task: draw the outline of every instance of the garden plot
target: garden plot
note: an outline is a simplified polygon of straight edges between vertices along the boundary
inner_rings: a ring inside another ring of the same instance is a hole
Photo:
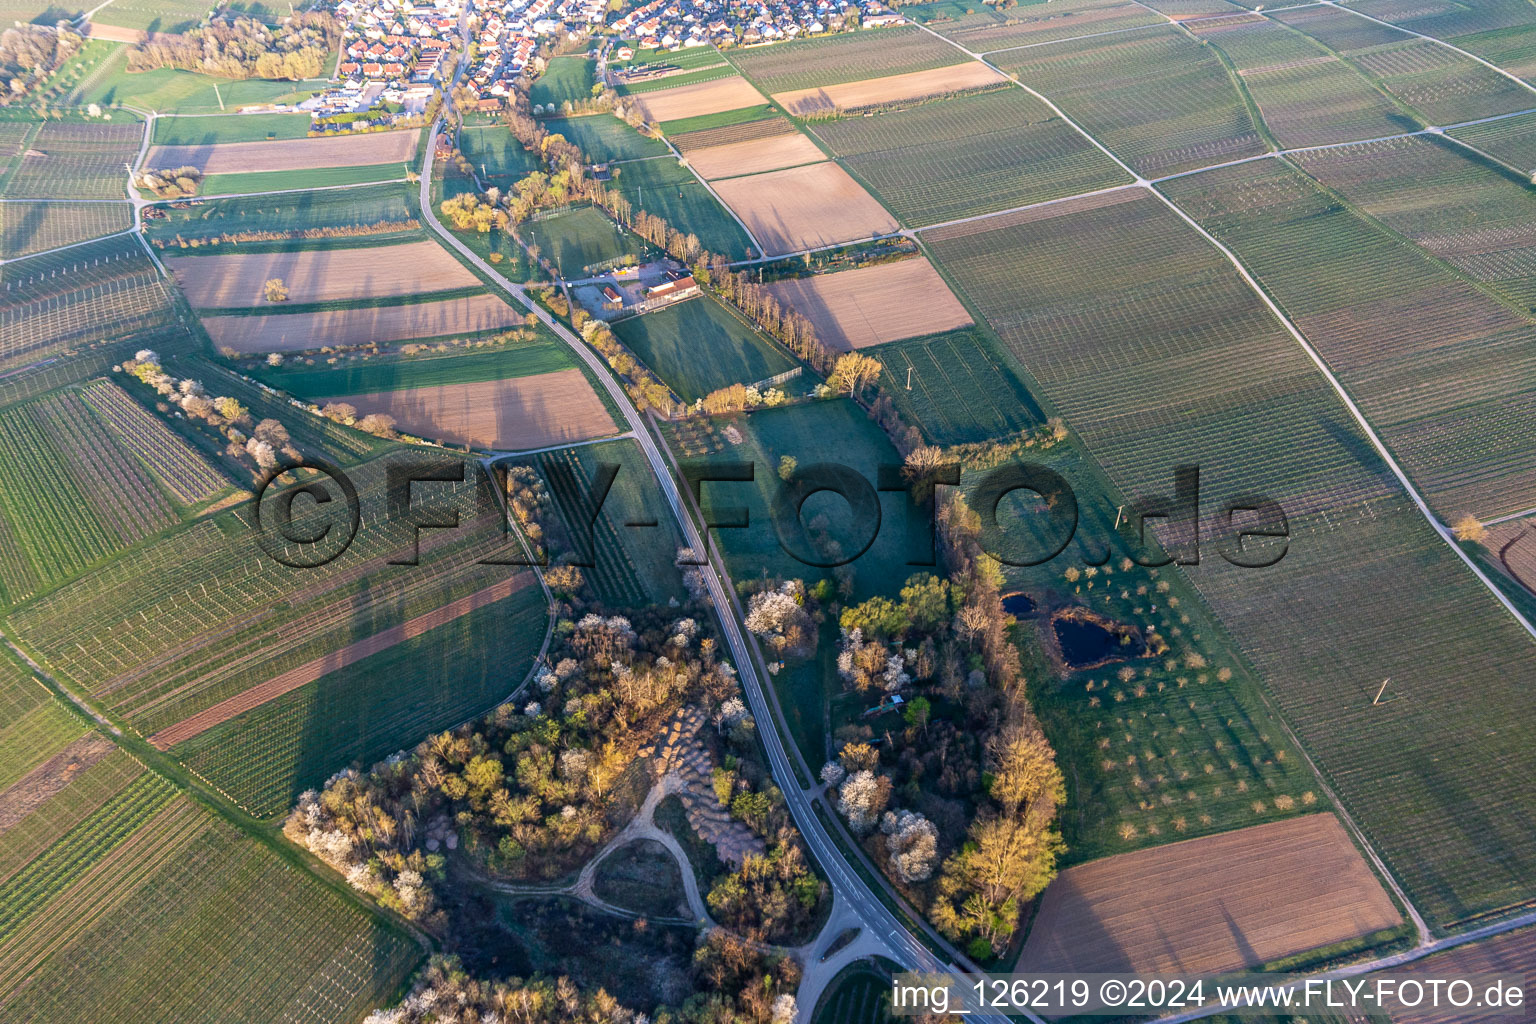
[[[935,334],[973,324],[970,316],[926,258],[917,258],[841,272],[779,281],[766,286],[785,306],[810,318],[821,341],[842,352],[921,335]]]
[[[1261,161],[1165,182],[1164,192],[1236,252],[1329,363],[1436,510],[1448,523],[1467,511],[1485,519],[1531,505],[1536,489],[1536,346],[1536,325],[1431,257],[1358,216],[1300,172],[1276,161]]]
[[[770,255],[786,253],[888,233],[899,228],[897,222],[843,169],[830,161],[817,164],[720,181],[714,186],[723,201],[737,213]]]
[[[511,379],[336,396],[327,400],[351,403],[362,413],[384,413],[394,417],[400,430],[420,436],[484,449],[520,450],[584,440],[614,432],[613,420],[579,369],[573,368]]]
[[[394,305],[362,306],[306,313],[204,317],[203,324],[216,347],[242,353],[290,352],[333,346],[351,346],[480,332],[523,324],[524,314],[497,295],[482,294],[459,298]]]
[[[264,283],[275,278],[286,283],[289,303],[378,298],[478,286],[480,281],[441,246],[426,240],[401,245],[252,254],[214,254],[192,257],[168,257],[164,261],[189,301],[195,308],[253,307],[264,305]],[[282,306],[266,304],[276,311]]]
[[[973,61],[928,70],[847,83],[776,93],[772,98],[792,115],[807,116],[887,105],[964,92],[998,85],[1008,81],[1003,75],[985,64]]]
[[[355,136],[181,146],[154,146],[148,153],[144,166],[151,168],[197,167],[204,175],[235,174],[360,166],[404,162],[415,156],[419,131],[407,130],[359,134]]]
[[[1364,937],[1399,926],[1401,916],[1337,819],[1332,814],[1315,814],[1115,856],[1064,870],[1048,887],[1015,970],[1030,972],[1132,972],[1143,974],[1213,975],[1277,960],[1304,951]]]
[[[737,76],[649,92],[631,99],[647,121],[655,123],[733,110],[762,103],[765,98],[744,79]]]
[[[1444,543],[1402,492],[1314,366],[1215,250],[1151,196],[1115,194],[938,230],[925,238],[936,259],[972,300],[1102,466],[1119,497],[1167,492],[1175,463],[1199,464],[1203,495],[1265,493],[1286,509],[1291,541],[1282,560],[1267,569],[1239,569],[1207,553],[1199,567],[1185,570],[1262,679],[1304,744],[1421,911],[1440,927],[1530,900],[1536,871],[1536,838],[1514,823],[1529,813],[1530,793],[1517,781],[1535,768],[1536,714],[1524,714],[1520,681],[1536,674],[1536,644]],[[1380,594],[1413,593],[1415,600],[1394,602],[1389,624],[1382,624]],[[1384,679],[1391,678],[1390,700],[1372,702]],[[1188,383],[1171,391],[1156,384],[1172,378]]]
[[[1018,50],[996,56],[996,64],[1050,99],[1113,152],[1147,178],[1264,152],[1264,145],[1227,70],[1218,57],[1174,27],[1167,28],[1064,43],[1044,48]]]
[[[908,225],[926,225],[1128,183],[1131,177],[1050,109],[1022,89],[1010,88],[972,96],[959,97],[868,117],[846,118],[816,123],[812,131]]]

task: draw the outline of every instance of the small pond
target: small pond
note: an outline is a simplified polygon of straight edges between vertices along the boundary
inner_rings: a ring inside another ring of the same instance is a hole
[[[1133,631],[1115,629],[1112,624],[1094,618],[1062,615],[1053,620],[1052,625],[1064,660],[1069,667],[1082,668],[1097,665],[1107,661],[1138,657],[1145,653],[1145,645]]]
[[[1005,612],[1020,618],[1032,615],[1036,609],[1036,602],[1029,594],[1022,592],[1016,592],[1002,597],[1002,607]]]

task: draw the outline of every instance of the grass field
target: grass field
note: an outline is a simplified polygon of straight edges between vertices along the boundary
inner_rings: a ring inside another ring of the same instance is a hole
[[[263,103],[297,103],[317,92],[323,83],[298,83],[257,79],[236,80],[165,68],[133,74],[126,72],[126,46],[121,48],[70,97],[76,105],[95,103],[106,107],[128,102],[136,107],[164,113],[221,113],[247,105]]]
[[[1046,106],[1019,88],[1009,88],[936,102],[865,118],[847,118],[814,125],[813,130],[908,226],[921,226],[1129,182],[1131,178]]]
[[[499,125],[465,127],[460,133],[457,143],[458,147],[487,185],[496,185],[505,190],[516,180],[539,168],[539,161],[523,147],[505,126]]]
[[[0,307],[0,369],[31,363],[70,348],[129,336],[173,323],[170,291],[135,239],[121,235],[5,265],[0,271],[6,300]]]
[[[579,147],[591,161],[598,162],[639,159],[664,155],[669,152],[664,142],[643,136],[617,117],[605,114],[584,117],[552,119],[545,122],[545,127],[549,132],[562,135]]]
[[[709,114],[663,122],[659,126],[665,135],[673,137],[691,132],[729,126],[778,116],[771,105],[763,104]]]
[[[0,258],[10,259],[18,256],[55,248],[126,230],[132,225],[131,208],[126,204],[93,203],[89,204],[33,203],[16,203],[0,204]]]
[[[593,563],[581,569],[589,593],[608,606],[630,607],[682,598],[680,574],[674,566],[679,540],[660,490],[637,445],[631,440],[617,440],[513,459],[513,463],[533,467],[555,497],[555,536],[546,528],[551,562],[577,559]],[[611,489],[593,526],[590,546],[560,518],[562,508],[577,508],[583,498],[555,485],[562,471],[550,469],[557,464],[565,467],[587,495],[600,465],[618,466]]]
[[[262,113],[218,116],[163,117],[156,120],[151,145],[177,145],[192,146],[255,141],[297,139],[306,138],[312,121],[308,114]]]
[[[1264,145],[1226,68],[1215,55],[1173,27],[1002,53],[995,57],[996,64],[1053,101],[1107,147],[1143,175],[1149,177],[1263,152]]]
[[[1262,161],[1165,183],[1164,191],[1238,254],[1329,362],[1433,506],[1447,522],[1468,511],[1484,519],[1528,507],[1536,478],[1536,437],[1526,433],[1536,401],[1536,326],[1426,253],[1364,219],[1297,170],[1275,161]]]
[[[686,915],[686,902],[678,863],[665,846],[653,840],[641,838],[612,852],[599,863],[593,879],[593,893],[607,902],[652,917],[673,917]]]
[[[635,206],[663,219],[681,231],[696,234],[706,249],[725,255],[731,259],[744,259],[756,255],[745,232],[733,217],[689,171],[668,160],[653,160],[622,165],[611,186],[627,197]]]
[[[208,201],[185,209],[164,208],[165,217],[145,220],[148,238],[156,244],[175,244],[175,239],[213,243],[223,235],[261,233],[292,236],[310,230],[338,236],[365,236],[371,241],[399,241],[407,235],[417,235],[417,228],[406,225],[417,217],[404,184],[390,184],[346,189]],[[241,251],[260,250],[260,245],[247,241],[238,244]],[[373,234],[380,224],[397,229],[386,233]],[[214,246],[214,251],[229,251],[227,242]]]
[[[92,14],[93,20],[102,24],[155,32],[178,33],[196,26],[206,18],[208,11],[204,0],[113,0]]]
[[[893,27],[849,33],[837,33],[779,45],[734,51],[729,59],[755,84],[770,94],[927,70],[965,61],[965,54],[915,27]]]
[[[383,163],[344,167],[311,168],[300,170],[266,171],[243,173],[212,174],[204,178],[201,185],[202,194],[211,196],[234,195],[336,186],[402,181],[413,166],[408,163]]]
[[[327,396],[403,389],[512,378],[550,372],[574,365],[567,349],[555,340],[540,341],[511,345],[496,351],[437,356],[421,356],[387,360],[372,359],[351,366],[320,369],[264,369],[257,374],[263,381],[298,397],[311,400]]]
[[[570,56],[551,59],[544,74],[533,84],[528,93],[530,103],[548,108],[553,107],[558,108],[565,102],[573,103],[590,98],[594,79],[594,63],[584,57]]]
[[[689,403],[730,384],[750,384],[792,368],[797,363],[714,298],[706,295],[614,324],[617,337],[680,396]]]
[[[563,277],[583,277],[592,268],[608,265],[626,256],[640,257],[646,250],[645,243],[610,219],[606,214],[592,206],[578,206],[555,211],[538,219],[525,222],[520,229],[526,241],[538,247],[543,257],[551,261]]]
[[[1044,417],[1025,388],[981,328],[973,327],[891,343],[863,351],[879,360],[884,368],[880,388],[897,406],[906,421],[917,424],[929,443],[943,446],[980,441],[1006,435],[1043,423]],[[910,371],[912,390],[906,390]]]
[[[1264,492],[1285,508],[1292,540],[1285,558],[1268,570],[1242,570],[1207,559],[1191,576],[1385,860],[1426,915],[1442,926],[1527,899],[1536,843],[1506,824],[1525,812],[1518,776],[1536,724],[1521,717],[1513,681],[1536,669],[1536,647],[1429,528],[1387,476],[1318,374],[1215,252],[1154,200],[1140,197],[1070,204],[934,233],[928,244],[1065,416],[1122,495],[1165,492],[1175,463],[1197,463],[1206,495]],[[1390,625],[1372,611],[1370,595],[1411,588],[1422,600],[1398,606]],[[1206,368],[1196,385],[1165,392],[1150,383],[1196,363]],[[1397,699],[1373,706],[1372,695],[1390,677]],[[1474,742],[1483,754],[1473,763],[1464,754]]]

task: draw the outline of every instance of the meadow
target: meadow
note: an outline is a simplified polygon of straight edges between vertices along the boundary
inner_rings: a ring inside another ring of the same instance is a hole
[[[1057,104],[1064,112],[1145,178],[1260,153],[1265,148],[1228,70],[1215,55],[1171,26],[1165,29],[1063,43],[1044,48],[1012,51],[995,57],[997,65]]]
[[[130,74],[126,69],[127,46],[122,46],[85,80],[69,98],[77,107],[93,103],[106,107],[124,103],[162,113],[223,113],[247,105],[268,103],[279,104],[297,103],[318,92],[324,83],[251,79],[237,80],[166,68]]]
[[[258,171],[206,175],[201,184],[202,194],[212,196],[248,194],[402,181],[413,168],[412,163],[393,163],[365,164],[355,166],[310,168],[299,170]]]
[[[4,299],[0,307],[0,369],[31,363],[72,347],[130,336],[174,322],[170,291],[135,239],[121,236],[33,257],[0,268]]]
[[[0,257],[5,259],[56,248],[127,230],[132,225],[131,208],[126,204],[96,203],[84,204],[15,202],[0,204]]]
[[[161,33],[179,33],[196,26],[204,20],[208,12],[203,0],[113,0],[92,13],[93,20],[101,24]]]
[[[1219,256],[1155,199],[1142,196],[1074,203],[933,233],[928,244],[1092,451],[1119,495],[1166,493],[1175,463],[1199,464],[1204,494],[1266,493],[1286,510],[1290,540],[1285,556],[1270,569],[1240,569],[1208,556],[1198,569],[1186,569],[1373,844],[1427,917],[1442,927],[1521,901],[1536,860],[1536,841],[1511,823],[1527,813],[1520,785],[1536,724],[1521,713],[1517,680],[1536,670],[1536,646],[1418,515],[1304,355]],[[1421,599],[1398,605],[1384,624],[1372,595],[1410,591]],[[1382,679],[1390,679],[1392,700],[1372,703]],[[1152,382],[1173,378],[1190,382],[1169,392]],[[1464,755],[1473,742],[1483,753],[1475,762]]]
[[[610,187],[615,188],[640,209],[662,218],[678,230],[697,235],[705,248],[733,259],[744,259],[756,255],[744,230],[708,189],[686,169],[669,160],[651,160],[621,165]]]
[[[371,241],[399,241],[408,236],[420,237],[416,212],[404,184],[388,184],[355,188],[209,201],[185,209],[163,208],[164,216],[145,220],[147,238],[157,245],[180,247],[176,239],[213,245],[220,252],[228,245],[238,244],[240,251],[260,251],[262,244],[252,241],[218,244],[220,236],[256,233],[291,235],[311,231],[340,236],[359,236]],[[301,239],[290,239],[285,246],[300,247]],[[325,244],[323,240],[312,240],[317,245]]]
[[[1485,519],[1527,507],[1536,478],[1536,438],[1526,429],[1536,397],[1536,325],[1459,275],[1451,267],[1364,218],[1299,171],[1276,161],[1261,161],[1164,182],[1163,191],[1237,253],[1337,373],[1434,508],[1448,523],[1467,511]]]
[[[620,119],[607,113],[590,116],[547,120],[544,126],[551,134],[561,134],[582,150],[590,161],[600,162],[641,159],[666,155],[670,152],[662,141],[643,136]]]
[[[734,312],[712,297],[705,295],[614,324],[615,335],[688,404],[730,384],[751,384],[795,367],[797,361],[760,334]]]
[[[217,116],[169,116],[156,119],[151,142],[154,146],[171,145],[194,146],[241,142],[300,139],[306,138],[312,122],[309,114],[269,113]]]
[[[526,243],[536,247],[543,258],[551,261],[562,277],[578,278],[619,261],[625,257],[641,257],[646,251],[645,243],[612,220],[603,212],[595,207],[583,205],[552,211],[522,224],[519,229]]]
[[[533,83],[528,93],[529,103],[546,108],[558,107],[567,102],[573,103],[590,99],[594,78],[594,63],[582,55],[551,58],[544,74]]]
[[[487,186],[497,186],[507,191],[513,183],[540,167],[539,161],[523,147],[505,126],[499,124],[490,126],[466,127],[459,134],[457,146]]]
[[[880,383],[882,393],[890,397],[906,421],[917,425],[928,443],[943,446],[975,442],[1008,435],[1043,423],[1045,417],[1002,355],[995,351],[983,328],[971,327],[877,346],[862,352],[879,360],[884,368]]]
[[[767,103],[730,110],[661,122],[659,126],[665,135],[674,137],[688,133],[740,124],[778,116],[773,107]]]
[[[1009,87],[977,95],[926,103],[908,109],[814,124],[811,129],[909,226],[925,225],[1127,183],[1131,178],[1064,121],[1024,90]]]
[[[776,45],[731,52],[730,61],[755,84],[770,94],[928,70],[965,61],[964,53],[916,27],[891,27],[848,33],[837,33]]]
[[[514,378],[555,371],[575,365],[567,348],[556,340],[546,338],[534,342],[513,344],[489,352],[473,351],[462,354],[414,356],[388,360],[373,358],[353,365],[333,368],[307,368],[259,369],[254,374],[264,382],[302,399],[315,400],[326,396],[405,389]]]

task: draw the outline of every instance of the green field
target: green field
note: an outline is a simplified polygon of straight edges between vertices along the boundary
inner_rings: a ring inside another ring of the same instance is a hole
[[[281,171],[273,171],[210,175],[202,180],[201,193],[210,196],[234,195],[401,181],[413,167],[409,162]]]
[[[260,379],[297,397],[312,400],[323,397],[505,379],[555,371],[575,365],[564,343],[551,339],[508,346],[498,351],[436,356],[421,356],[387,360],[371,359],[346,367],[318,369],[263,369],[256,373]]]
[[[835,33],[777,45],[733,51],[729,56],[732,63],[747,77],[769,94],[831,85],[921,71],[961,63],[966,59],[962,52],[914,26],[884,28],[848,33]]]
[[[1441,926],[1527,899],[1536,841],[1510,823],[1526,814],[1526,797],[1513,785],[1490,784],[1488,764],[1521,773],[1536,725],[1520,713],[1519,680],[1536,670],[1536,647],[1414,510],[1305,356],[1216,252],[1153,198],[1138,198],[1008,219],[989,231],[955,229],[926,239],[941,263],[984,313],[1103,467],[1119,495],[1167,493],[1175,463],[1199,464],[1204,495],[1266,494],[1286,509],[1291,540],[1286,556],[1271,569],[1238,569],[1208,554],[1192,577],[1368,837],[1423,912]],[[1420,599],[1397,605],[1389,623],[1376,614],[1372,595],[1411,591]],[[1205,369],[1186,386],[1168,390],[1155,384],[1196,364]],[[1390,677],[1397,699],[1374,707],[1371,700],[1382,679]]]
[[[557,108],[567,102],[574,103],[591,98],[594,79],[594,62],[585,57],[567,56],[551,59],[544,74],[530,87],[528,95],[531,104],[548,108]]]
[[[319,785],[341,765],[355,761],[366,765],[485,711],[507,698],[523,681],[544,638],[549,609],[542,589],[532,581],[509,597],[459,617],[268,702],[173,748],[172,754],[255,814],[268,817],[285,811],[301,791]],[[422,613],[442,598],[457,597],[522,569],[484,566],[456,585],[443,584],[433,599],[397,613],[400,617]],[[272,660],[246,681],[255,683],[298,659]],[[357,637],[373,632],[364,617],[343,625]]]
[[[126,71],[126,45],[85,82],[70,98],[77,105],[96,103],[103,106],[114,106],[124,103],[162,113],[223,113],[247,105],[265,103],[297,103],[319,91],[324,83],[291,82],[256,79],[237,80],[166,68],[131,74]]]
[[[55,248],[126,230],[132,225],[131,208],[126,204],[95,203],[85,204],[15,202],[0,205],[0,258],[10,259],[18,256]]]
[[[1447,522],[1468,511],[1486,519],[1528,507],[1536,478],[1536,442],[1529,410],[1536,405],[1536,326],[1426,253],[1363,218],[1298,171],[1272,160],[1195,175],[1166,183],[1163,190],[1241,257],[1341,378],[1428,501]]]
[[[172,33],[183,32],[200,24],[210,11],[206,0],[112,0],[91,15],[93,20],[102,24],[155,32]]]
[[[476,173],[489,185],[499,186],[505,190],[516,180],[539,168],[539,160],[524,148],[504,125],[466,127],[461,131],[457,143],[459,149],[472,164]]]
[[[543,257],[553,262],[562,277],[586,277],[590,269],[609,264],[626,256],[640,257],[645,251],[645,243],[615,223],[603,212],[592,206],[581,206],[562,209],[524,223],[519,229],[525,241],[538,247]]]
[[[679,231],[696,234],[707,250],[725,255],[731,259],[742,259],[756,255],[744,230],[708,189],[685,168],[672,161],[659,159],[622,165],[610,186],[624,194],[635,206],[662,218]]]
[[[612,607],[635,607],[684,598],[674,560],[680,541],[663,496],[638,446],[631,440],[616,440],[513,459],[512,463],[531,467],[554,496],[553,523],[545,530],[550,560],[557,563],[575,558],[592,563],[581,568],[589,595]],[[591,483],[601,465],[618,466],[611,489],[592,528],[590,548],[582,539],[574,538],[560,510],[578,505],[583,498],[557,483],[562,472],[569,471],[569,480],[581,482],[582,494],[590,494]]]
[[[880,382],[882,392],[891,398],[906,420],[919,426],[929,443],[944,446],[1001,437],[1043,423],[1044,417],[1025,387],[980,328],[974,327],[909,339],[864,350],[864,354],[879,359],[885,369]],[[910,371],[911,390],[906,389]]]
[[[210,243],[227,234],[273,233],[283,235],[313,230],[334,236],[345,245],[357,245],[360,239],[382,243],[420,238],[419,226],[373,234],[373,224],[401,225],[417,219],[414,201],[405,184],[393,183],[353,188],[205,201],[187,208],[162,208],[163,217],[145,220],[147,237],[156,244],[175,244],[175,239]],[[210,252],[259,251],[263,245],[283,245],[283,238],[270,243],[247,241],[211,245]],[[327,239],[293,240],[325,244]]]
[[[547,120],[544,126],[549,132],[562,135],[581,149],[588,159],[594,162],[641,159],[655,156],[666,155],[669,151],[663,142],[643,136],[619,118],[606,114]]]
[[[218,116],[161,117],[156,120],[152,141],[152,145],[176,145],[187,146],[225,143],[306,138],[312,122],[308,114],[261,113]]]
[[[734,125],[779,116],[772,105],[766,104],[759,106],[755,106],[663,122],[658,125],[663,133],[670,137],[698,131]]]
[[[685,70],[690,70],[717,64],[722,60],[719,51],[712,46],[697,47],[676,51],[646,49],[636,46],[632,57],[627,60],[621,60],[614,57],[610,59],[609,66],[616,69],[651,63],[661,63],[670,64]]]
[[[685,401],[690,403],[730,384],[751,384],[792,368],[797,363],[716,299],[706,295],[616,323],[613,328],[617,337]]]
[[[1007,88],[864,117],[852,117],[815,124],[812,129],[907,225],[920,226],[1127,183],[1131,177],[1046,106],[1020,88]]]
[[[737,75],[736,69],[722,58],[714,64],[652,80],[647,80],[631,84],[619,82],[618,91],[623,95],[640,95],[652,92],[733,77]]]
[[[994,59],[999,67],[1047,97],[1109,149],[1147,178],[1263,152],[1265,148],[1230,74],[1215,54],[1172,27],[1002,53]]]

